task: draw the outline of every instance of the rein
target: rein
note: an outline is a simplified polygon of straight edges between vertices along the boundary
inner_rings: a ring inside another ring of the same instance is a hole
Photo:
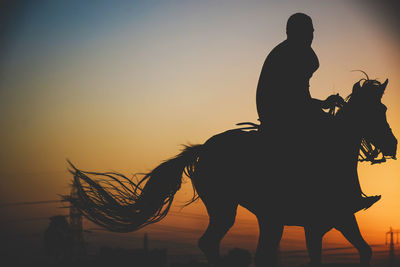
[[[246,127],[242,127],[236,129],[238,130],[259,130],[260,126],[260,124],[258,124],[250,122],[243,122],[235,124],[238,126],[250,125]]]

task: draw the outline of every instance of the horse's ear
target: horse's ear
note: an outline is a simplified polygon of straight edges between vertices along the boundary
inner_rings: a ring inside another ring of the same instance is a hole
[[[388,79],[386,79],[386,81],[382,84],[380,86],[380,92],[381,98],[386,88],[388,83]]]
[[[356,82],[353,86],[352,93],[353,94],[358,94],[361,88],[361,81]]]

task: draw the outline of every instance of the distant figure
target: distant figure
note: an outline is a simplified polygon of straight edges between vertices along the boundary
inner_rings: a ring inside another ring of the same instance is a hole
[[[324,139],[332,124],[328,120],[329,114],[321,110],[343,105],[344,101],[339,95],[331,95],[325,100],[319,100],[311,97],[309,89],[309,81],[313,74],[319,68],[319,60],[311,46],[314,35],[314,30],[312,20],[308,15],[301,13],[296,13],[288,18],[286,29],[287,38],[273,49],[267,57],[262,68],[258,84],[256,98],[257,109],[261,125],[260,129],[268,135],[268,146],[273,139],[275,145],[275,149],[280,157],[286,156],[290,150],[306,151],[304,157],[314,154],[321,155],[327,150]],[[379,200],[380,196],[364,197],[359,184],[358,177],[355,175],[353,180],[345,186],[353,187],[355,206],[366,209]],[[299,161],[299,167],[306,167],[303,162]],[[296,138],[293,138],[293,133],[296,133]]]

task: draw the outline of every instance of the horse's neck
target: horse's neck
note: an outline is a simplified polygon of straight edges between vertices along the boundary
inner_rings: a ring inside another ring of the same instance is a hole
[[[345,162],[353,164],[356,168],[358,162],[358,158],[361,140],[361,133],[359,128],[357,127],[356,118],[350,109],[348,109],[337,116],[336,120],[337,126],[337,134],[336,132],[337,140],[337,148],[339,149],[338,153],[343,160]]]

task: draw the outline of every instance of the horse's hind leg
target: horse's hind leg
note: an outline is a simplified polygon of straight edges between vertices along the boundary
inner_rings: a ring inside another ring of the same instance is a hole
[[[339,225],[335,226],[336,229],[340,231],[343,235],[358,251],[360,255],[360,261],[361,265],[365,266],[369,266],[372,255],[372,251],[370,247],[363,238],[360,232],[356,219],[354,215],[352,215],[347,219],[343,221],[344,222]]]
[[[317,231],[311,227],[306,227],[304,228],[305,232],[305,236],[306,244],[310,260],[310,265],[313,266],[317,266],[321,264],[322,258],[322,241],[323,235],[321,231]]]
[[[235,220],[236,215],[237,205],[234,201],[230,202],[226,200],[221,200],[221,198],[213,201],[208,200],[203,202],[205,203],[209,216],[209,224],[205,232],[199,240],[198,243],[200,249],[202,250],[211,266],[215,266],[219,262],[220,258],[219,251],[220,242],[227,232],[233,225]]]
[[[255,267],[273,267],[277,265],[278,248],[283,232],[283,224],[271,221],[265,218],[258,217],[259,229],[260,230],[258,243],[257,250],[255,256]]]

